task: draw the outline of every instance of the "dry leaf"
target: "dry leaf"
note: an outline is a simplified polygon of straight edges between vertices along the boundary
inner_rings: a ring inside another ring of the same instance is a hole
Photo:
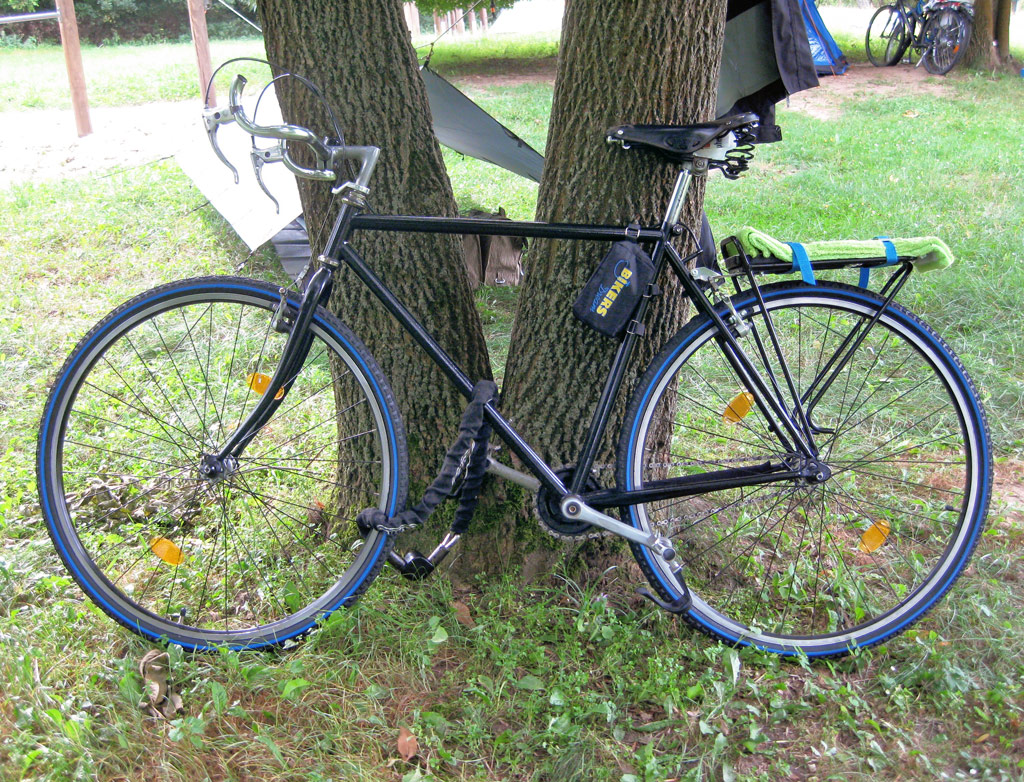
[[[139,662],[139,672],[143,679],[144,690],[146,697],[140,704],[140,708],[147,710],[155,717],[170,718],[183,707],[182,699],[178,693],[168,691],[169,657],[167,651],[157,650],[149,650]]]
[[[470,629],[474,628],[476,624],[470,613],[469,607],[460,601],[454,601],[453,605],[458,623]]]
[[[400,730],[397,742],[397,748],[403,759],[407,762],[411,761],[418,753],[418,742],[414,734],[407,728],[403,726]]]

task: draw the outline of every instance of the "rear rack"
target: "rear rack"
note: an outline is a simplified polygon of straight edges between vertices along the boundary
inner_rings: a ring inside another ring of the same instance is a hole
[[[801,271],[795,261],[789,262],[772,257],[760,256],[748,256],[736,236],[730,236],[720,243],[724,267],[730,275],[746,274],[748,269],[755,274],[788,274]],[[895,264],[891,259],[882,256],[867,258],[823,259],[810,261],[811,268],[815,271],[825,271],[849,268],[859,268],[870,269],[912,262],[912,257],[898,256]]]

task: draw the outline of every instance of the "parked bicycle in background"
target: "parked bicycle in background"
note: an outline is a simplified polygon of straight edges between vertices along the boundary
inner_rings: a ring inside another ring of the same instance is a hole
[[[965,54],[973,28],[973,6],[968,3],[945,0],[920,0],[912,7],[904,0],[899,0],[894,4],[884,5],[875,12],[869,24],[865,41],[867,56],[874,66],[892,66],[901,61],[909,48],[913,47],[918,55],[917,65],[923,64],[929,73],[941,75],[950,71]]]

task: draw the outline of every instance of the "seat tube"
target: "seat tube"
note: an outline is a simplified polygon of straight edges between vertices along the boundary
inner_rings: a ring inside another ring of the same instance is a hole
[[[639,336],[630,330],[624,337],[614,358],[600,398],[593,414],[586,439],[580,453],[570,487],[570,492],[577,494],[583,491],[585,485],[605,432],[613,403],[618,396],[628,363]],[[693,175],[688,164],[680,171],[667,207],[662,226],[662,237],[655,246],[653,257],[655,268],[654,280],[658,279],[665,263],[665,252],[671,228],[679,219]],[[641,301],[633,318],[642,324],[650,300],[645,296]]]

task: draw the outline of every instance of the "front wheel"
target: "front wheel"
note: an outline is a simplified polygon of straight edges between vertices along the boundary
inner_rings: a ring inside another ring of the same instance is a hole
[[[929,73],[936,75],[943,75],[949,72],[965,54],[971,34],[971,23],[965,15],[953,8],[942,8],[931,16],[925,28],[924,38],[928,45],[923,58],[924,66]]]
[[[875,644],[908,628],[936,603],[964,569],[982,531],[991,488],[991,460],[986,421],[971,381],[950,348],[916,316],[893,303],[867,331],[882,302],[875,294],[847,286],[824,283],[812,287],[781,283],[761,289],[797,390],[807,411],[820,459],[832,473],[823,483],[791,481],[724,489],[689,498],[630,506],[626,519],[635,527],[672,538],[694,601],[685,619],[696,628],[730,643],[750,645],[783,654],[836,655]],[[793,462],[723,357],[711,319],[697,318],[681,331],[652,363],[631,401],[619,447],[619,487],[634,490],[661,479],[747,466]],[[749,292],[733,299],[754,330],[740,343],[764,378],[774,374],[782,388],[787,388],[774,358],[761,359],[756,340],[769,344],[757,301]],[[634,545],[634,554],[653,587],[668,601],[679,597],[666,564],[647,549]],[[866,335],[845,364],[830,361],[866,331]]]
[[[892,66],[899,62],[909,45],[911,37],[905,19],[895,5],[887,5],[878,9],[870,20],[865,39],[866,53],[871,63],[877,67]]]
[[[407,456],[402,425],[387,381],[360,341],[330,313],[318,308],[311,324],[313,343],[301,372],[283,389],[275,415],[254,434],[241,454],[210,469],[211,460],[260,399],[279,361],[288,330],[275,316],[279,292],[265,283],[237,278],[219,277],[183,281],[151,290],[117,308],[86,335],[63,366],[43,411],[37,460],[39,495],[48,529],[60,556],[85,593],[115,620],[151,640],[165,640],[193,649],[283,645],[313,628],[328,615],[354,601],[380,571],[393,542],[379,531],[361,535],[353,518],[361,509],[374,506],[392,514],[405,503]]]

